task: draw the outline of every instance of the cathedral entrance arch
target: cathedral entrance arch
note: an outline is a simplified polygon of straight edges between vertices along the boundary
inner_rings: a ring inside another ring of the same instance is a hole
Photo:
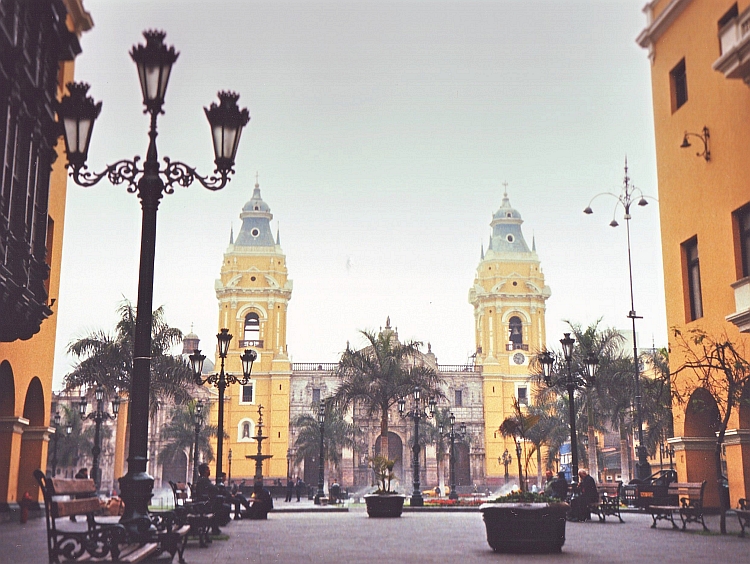
[[[399,435],[389,430],[388,435],[388,459],[395,461],[393,472],[396,479],[402,484],[406,484],[408,480],[406,478],[403,473],[403,443]],[[381,435],[376,438],[375,452],[380,452]]]
[[[162,484],[165,485],[171,481],[177,483],[186,481],[187,473],[187,455],[181,451],[176,453],[170,460],[164,462],[162,468]]]
[[[470,486],[472,483],[471,479],[470,460],[470,449],[469,445],[462,443],[456,443],[454,447],[455,451],[455,462],[456,466],[455,470],[456,476],[456,486]]]

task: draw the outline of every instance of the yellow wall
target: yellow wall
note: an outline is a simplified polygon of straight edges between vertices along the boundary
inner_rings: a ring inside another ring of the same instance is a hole
[[[731,80],[711,68],[721,54],[718,36],[718,20],[731,8],[733,1],[696,0],[679,3],[685,8],[660,37],[651,36],[652,83],[667,319],[669,327],[686,328],[699,327],[716,336],[726,334],[730,339],[748,344],[748,339],[724,318],[735,312],[734,292],[730,284],[738,280],[731,213],[750,201],[747,179],[747,166],[750,154],[750,88],[740,80]],[[681,244],[697,235],[704,317],[688,323]],[[716,499],[712,453],[688,441],[676,445],[678,475],[681,480],[707,479],[711,499]],[[730,489],[733,506],[739,498],[750,495],[750,465],[736,460],[742,449],[728,448]],[[688,96],[687,102],[673,113],[669,72],[684,58],[685,62]],[[703,148],[700,139],[690,137],[692,148],[679,148],[686,131],[700,133],[704,125],[710,129],[710,162],[695,154]],[[685,428],[685,404],[673,406],[676,437],[683,437]],[[685,358],[670,333],[670,362],[672,369],[679,367]],[[679,375],[675,383],[677,390],[690,392],[692,386],[687,375]],[[670,2],[663,0],[655,5],[654,17],[667,8]],[[740,15],[750,4],[747,0],[736,2]],[[729,424],[729,429],[739,426],[736,410]],[[642,35],[641,45],[647,47],[649,37]]]

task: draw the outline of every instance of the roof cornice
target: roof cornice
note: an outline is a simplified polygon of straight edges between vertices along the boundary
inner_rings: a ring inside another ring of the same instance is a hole
[[[662,11],[656,19],[653,18],[653,10],[660,0],[653,0],[644,6],[643,12],[646,13],[649,24],[638,36],[636,39],[637,44],[644,48],[649,50],[649,57],[653,63],[655,56],[654,45],[667,30],[682,13],[693,0],[672,0]]]

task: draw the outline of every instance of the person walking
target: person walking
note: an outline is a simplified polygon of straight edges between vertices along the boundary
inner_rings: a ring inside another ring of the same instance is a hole
[[[292,479],[290,475],[287,480],[286,489],[286,493],[285,502],[291,502],[295,487],[294,481]]]
[[[298,475],[295,485],[296,501],[299,502],[304,485],[304,484],[299,476]]]

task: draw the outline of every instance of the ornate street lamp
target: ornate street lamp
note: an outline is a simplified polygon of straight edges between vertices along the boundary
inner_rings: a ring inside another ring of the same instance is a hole
[[[507,447],[503,452],[502,456],[498,458],[498,462],[504,465],[504,482],[507,486],[509,479],[509,472],[508,468],[512,461],[512,455],[508,452]]]
[[[401,416],[410,418],[414,420],[414,433],[412,449],[413,459],[412,467],[413,469],[413,492],[410,501],[410,506],[424,506],[424,501],[420,485],[420,463],[419,456],[421,449],[419,442],[419,420],[433,417],[436,409],[436,400],[431,397],[428,401],[422,402],[420,387],[415,387],[413,391],[413,402],[412,409],[406,412],[406,398],[401,397],[398,401],[398,410]]]
[[[317,490],[314,499],[315,505],[320,504],[320,500],[325,497],[324,488],[324,441],[325,421],[326,415],[325,410],[326,408],[325,401],[321,399],[318,410],[318,419],[320,435],[319,460],[318,463],[318,481]]]
[[[199,447],[199,437],[202,425],[203,425],[203,411],[204,405],[203,400],[199,399],[195,404],[194,413],[194,424],[195,436],[193,458],[193,487],[197,483],[198,477]]]
[[[521,443],[520,438],[515,440],[515,448],[517,456],[518,469],[519,477],[519,487],[522,492],[526,490],[525,483],[523,478],[522,469],[522,447]]]
[[[660,466],[663,466],[662,459],[667,456],[669,457],[669,466],[670,470],[673,470],[673,458],[675,453],[674,446],[667,443],[660,443],[659,447],[660,449]]]
[[[446,437],[450,439],[449,463],[450,482],[449,487],[450,490],[448,498],[454,500],[458,499],[458,494],[456,490],[455,461],[455,440],[457,437],[461,439],[465,436],[466,430],[466,424],[462,422],[460,426],[460,432],[455,431],[455,415],[451,412],[449,420],[450,428],[448,432],[444,434],[444,429],[441,423],[438,428],[439,433],[442,437]]]
[[[642,480],[648,478],[651,474],[651,467],[648,461],[648,452],[644,442],[642,410],[641,400],[640,375],[636,330],[636,319],[643,319],[635,313],[634,301],[630,230],[631,210],[632,204],[637,202],[637,205],[642,207],[648,205],[647,199],[652,197],[645,196],[640,189],[632,185],[628,176],[628,168],[626,159],[623,187],[619,195],[608,192],[597,194],[583,211],[587,214],[592,214],[591,202],[599,196],[605,195],[614,197],[618,202],[615,206],[615,212],[620,204],[624,209],[624,218],[626,222],[627,244],[630,294],[630,310],[627,317],[632,321],[634,381],[636,416],[636,425],[638,437],[637,457],[635,477]],[[613,218],[609,225],[616,228],[619,223]]]
[[[194,376],[194,380],[197,385],[203,385],[207,383],[215,385],[218,390],[218,429],[216,471],[216,481],[217,485],[223,482],[222,473],[224,422],[224,395],[226,387],[233,384],[247,385],[249,383],[253,364],[257,357],[257,353],[253,350],[247,348],[241,356],[243,375],[241,379],[233,374],[226,374],[224,370],[226,358],[228,354],[229,344],[233,337],[226,328],[222,328],[217,335],[218,349],[220,360],[220,372],[202,377],[203,364],[205,357],[200,350],[195,349],[193,354],[189,356]]]
[[[213,104],[205,110],[212,132],[216,168],[210,178],[199,175],[193,167],[165,157],[163,168],[159,163],[156,143],[157,131],[157,117],[161,113],[171,69],[178,56],[174,48],[164,45],[165,32],[148,30],[144,34],[146,45],[133,46],[131,57],[137,66],[145,111],[150,114],[149,141],[145,162],[140,167],[140,157],[118,161],[98,173],[89,172],[86,163],[94,122],[101,110],[101,104],[86,96],[89,86],[83,83],[68,83],[69,95],[62,98],[58,108],[58,114],[62,127],[71,178],[80,186],[93,186],[106,176],[112,184],[127,183],[128,191],[138,194],[142,208],[142,225],[137,310],[130,395],[128,473],[120,479],[120,490],[126,508],[121,520],[132,534],[142,538],[144,531],[152,532],[148,519],[148,505],[152,497],[154,479],[147,474],[148,425],[153,291],[157,209],[163,193],[173,194],[175,184],[186,187],[197,180],[208,189],[218,190],[226,185],[233,170],[237,148],[242,129],[250,119],[247,109],[240,110],[237,104],[238,94],[227,92],[219,92],[219,105]]]
[[[54,426],[55,432],[52,438],[53,440],[53,454],[51,463],[52,469],[52,477],[54,478],[56,475],[57,466],[58,462],[58,442],[60,437],[61,429],[61,417],[60,413],[56,409],[53,419]]]
[[[563,351],[563,357],[567,367],[567,376],[552,380],[552,369],[555,362],[555,356],[547,350],[541,353],[539,360],[542,365],[546,385],[550,388],[560,386],[567,388],[569,407],[569,418],[571,441],[572,475],[572,480],[576,485],[578,481],[578,455],[574,397],[576,388],[590,388],[594,386],[596,381],[596,368],[598,364],[598,357],[593,353],[589,353],[584,361],[585,372],[583,376],[579,374],[573,375],[571,368],[575,339],[570,337],[570,333],[564,333],[564,338],[560,340]]]
[[[92,455],[93,459],[91,472],[98,492],[101,484],[101,472],[99,466],[99,458],[101,451],[101,426],[103,421],[114,420],[118,414],[121,400],[117,394],[112,401],[112,414],[104,411],[103,403],[104,395],[104,390],[101,384],[98,384],[94,391],[96,405],[96,409],[87,415],[87,400],[85,396],[81,396],[80,400],[79,409],[80,415],[82,420],[91,420],[95,422],[95,431],[94,444],[92,448]]]

